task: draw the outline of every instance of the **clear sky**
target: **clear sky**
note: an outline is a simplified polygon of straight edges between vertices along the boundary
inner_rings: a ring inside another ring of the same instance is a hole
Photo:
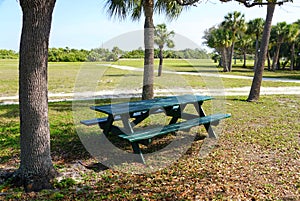
[[[50,39],[50,47],[67,47],[81,49],[88,49],[100,47],[106,47],[108,41],[116,41],[115,37],[129,33],[142,33],[143,27],[143,18],[139,21],[133,22],[129,19],[122,21],[115,19],[110,19],[103,8],[105,0],[57,0],[53,16],[53,20]],[[202,37],[205,30],[221,22],[226,14],[235,11],[239,11],[245,15],[246,21],[260,17],[265,19],[266,13],[266,7],[261,7],[247,8],[234,2],[222,3],[217,0],[204,0],[204,2],[183,12],[179,18],[171,22],[167,21],[164,16],[154,16],[154,24],[166,23],[169,30],[173,30],[178,34],[185,37],[202,47]],[[22,21],[22,13],[17,0],[0,0],[0,49],[12,49],[18,52]],[[276,8],[273,20],[273,24],[283,21],[290,23],[297,21],[300,17],[300,0],[294,0],[294,3],[287,3],[280,7]],[[132,43],[136,40],[127,36],[127,42]]]

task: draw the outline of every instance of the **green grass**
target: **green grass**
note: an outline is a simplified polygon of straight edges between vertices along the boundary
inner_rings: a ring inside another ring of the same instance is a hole
[[[49,93],[67,93],[78,92],[121,89],[122,90],[133,89],[140,90],[142,86],[143,72],[132,72],[99,65],[104,63],[91,63],[87,62],[83,63],[62,63],[64,62],[56,63],[50,62],[48,71],[49,77]],[[182,72],[195,72],[214,73],[238,75],[253,76],[253,72],[251,68],[241,68],[239,63],[233,67],[233,72],[229,73],[223,73],[221,68],[217,68],[215,63],[210,60],[191,60],[165,59],[163,70]],[[191,87],[196,89],[208,87],[212,84],[212,80],[205,77],[190,75],[177,75],[164,73],[162,77],[155,76],[155,89],[161,89],[184,88]],[[18,95],[18,60],[0,60],[0,97],[7,96],[13,96]],[[252,80],[234,79],[224,78],[218,81],[218,85],[223,85],[227,88],[236,87],[243,87],[251,85]],[[279,78],[300,79],[300,71],[294,71],[292,72],[287,70],[281,71],[273,72],[265,71],[264,76],[267,77]],[[113,64],[143,68],[143,59],[134,59],[132,60],[121,60]],[[292,86],[300,86],[299,83],[266,82],[261,85],[267,87]],[[155,60],[155,67],[157,71],[158,60]],[[158,73],[155,70],[155,75]]]
[[[47,190],[39,193],[26,194],[19,189],[0,184],[1,200],[115,200],[160,200],[167,199],[192,200],[196,199],[225,200],[233,199],[250,200],[299,200],[300,194],[300,168],[299,164],[300,156],[299,120],[300,106],[300,96],[273,95],[261,97],[260,101],[256,103],[245,102],[246,97],[227,97],[226,104],[226,111],[232,114],[231,118],[227,119],[216,128],[223,128],[218,144],[205,159],[198,159],[199,150],[204,140],[196,140],[187,152],[174,164],[152,173],[147,173],[139,175],[124,173],[110,169],[104,170],[102,166],[86,151],[77,135],[73,119],[72,106],[71,102],[49,103],[49,117],[51,133],[52,158],[57,170],[63,174],[71,171],[72,175],[80,175],[79,181],[67,176],[60,181],[55,181],[56,191]],[[19,114],[17,104],[8,106],[0,106],[0,140],[1,144],[0,155],[0,172],[5,168],[17,168],[19,163]],[[164,144],[168,144],[173,138],[169,136],[165,138],[154,140],[153,145],[146,149],[147,152],[156,150]],[[73,167],[79,160],[86,164],[91,165],[91,169]],[[138,164],[124,164],[117,168],[140,168]],[[81,101],[80,105],[88,110],[90,102]],[[130,145],[119,143],[126,150],[131,151]],[[85,127],[87,131],[98,130],[97,126],[93,127]],[[109,100],[99,100],[97,104],[106,104]],[[205,103],[205,108],[208,112],[210,105]],[[202,127],[198,132],[204,132]]]
[[[115,166],[116,170],[106,169],[87,152],[76,132],[76,124],[78,120],[74,116],[71,102],[49,103],[49,117],[51,136],[52,159],[57,170],[62,173],[71,173],[79,176],[79,181],[69,177],[54,182],[56,190],[46,190],[39,193],[25,194],[22,188],[15,188],[0,182],[0,200],[130,200],[227,200],[235,199],[248,200],[300,200],[300,169],[299,165],[300,155],[299,119],[300,107],[300,96],[262,96],[258,103],[249,103],[245,101],[246,97],[227,97],[226,110],[233,115],[218,126],[222,132],[218,145],[205,159],[199,159],[199,152],[204,140],[197,140],[180,159],[171,165],[151,173],[138,175],[123,173],[117,169],[127,168],[134,171],[141,167],[137,164],[126,164]],[[119,89],[140,89],[142,81],[142,72],[132,72],[101,66],[97,63],[49,63],[49,91],[53,93],[81,91],[110,90]],[[20,155],[19,149],[20,127],[18,105],[0,106],[0,173],[5,170],[18,168]],[[163,74],[163,77],[155,77],[155,89],[180,88],[184,87],[203,88],[214,82],[214,79],[185,75]],[[0,60],[0,91],[0,96],[7,96],[16,95],[18,91],[18,60]],[[165,60],[164,70],[183,72],[216,72],[222,70],[209,60]],[[152,152],[166,146],[175,138],[171,135],[164,138],[156,139],[152,145],[144,148],[144,152]],[[281,78],[299,79],[300,71],[283,71],[271,72],[265,71],[265,76]],[[237,87],[250,86],[252,80],[230,79],[221,79],[224,87]],[[236,66],[230,74],[250,76],[254,74],[251,69]],[[143,60],[120,60],[117,64],[143,68]],[[300,86],[300,84],[275,82],[263,82],[263,86],[277,87],[282,86]],[[131,151],[130,145],[116,140],[115,145],[125,150]],[[156,116],[144,122],[147,125],[160,122],[160,117]],[[80,105],[90,112],[89,106],[95,103],[82,101]],[[88,132],[99,132],[98,126],[93,127],[83,127]],[[79,161],[89,165],[89,169],[82,167],[74,166]],[[205,136],[204,128],[192,130]],[[106,104],[110,100],[97,100],[96,104]],[[210,111],[210,104],[204,104],[206,111]]]

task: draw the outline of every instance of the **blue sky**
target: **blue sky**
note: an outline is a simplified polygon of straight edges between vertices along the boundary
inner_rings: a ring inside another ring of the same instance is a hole
[[[103,7],[105,1],[101,0],[57,0],[56,6],[54,11],[52,27],[50,39],[50,47],[66,47],[82,49],[88,49],[102,47],[110,48],[109,43],[113,41],[119,41],[115,37],[130,35],[134,37],[124,37],[128,39],[122,42],[132,43],[143,37],[135,37],[134,33],[142,33],[143,25],[143,18],[139,21],[133,22],[129,19],[121,22],[115,19],[110,19],[105,11]],[[235,10],[244,13],[247,21],[259,17],[265,18],[266,12],[266,7],[247,8],[234,2],[222,3],[217,0],[206,0],[197,6],[183,12],[179,18],[171,22],[167,21],[164,16],[154,16],[154,24],[166,23],[169,30],[173,30],[178,34],[191,41],[198,46],[203,47],[202,42],[203,31],[221,22],[226,14]],[[18,51],[21,30],[22,18],[21,10],[17,0],[0,0],[0,49],[12,49]],[[283,6],[276,8],[273,24],[283,21],[290,23],[300,19],[300,2],[295,0],[296,3],[288,3]],[[190,46],[190,43],[186,43],[186,46]]]

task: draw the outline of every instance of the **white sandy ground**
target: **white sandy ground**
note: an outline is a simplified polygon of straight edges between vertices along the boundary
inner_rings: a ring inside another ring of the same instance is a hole
[[[117,90],[104,90],[95,92],[61,93],[50,93],[48,94],[50,102],[63,101],[67,101],[87,99],[98,99],[117,98],[140,97],[143,90]],[[155,96],[164,95],[164,96],[171,95],[175,95],[191,93],[196,94],[202,95],[219,96],[247,96],[250,91],[250,86],[248,87],[227,88],[219,89],[191,89],[185,88],[163,89],[159,89],[155,90]],[[283,94],[288,95],[300,95],[300,87],[261,87],[261,95]],[[168,73],[184,75],[192,75],[214,77],[224,78],[239,79],[253,79],[253,77],[245,76],[229,75],[208,73],[188,72],[179,72],[165,71],[162,73]],[[18,96],[9,96],[5,97],[0,97],[0,105],[11,104],[18,104]],[[263,81],[284,82],[296,83],[300,83],[300,80],[289,79],[273,78],[263,78]],[[133,71],[143,71],[143,68],[134,68],[136,67],[103,64],[107,66],[124,70]]]
[[[246,76],[231,75],[221,74],[212,73],[194,72],[181,72],[167,71],[163,71],[163,73],[177,74],[180,75],[193,75],[207,77],[218,77],[222,78],[241,79],[245,79],[252,80],[253,78],[254,77]],[[143,68],[137,68],[128,66],[124,66],[108,64],[99,64],[99,65],[111,67],[120,69],[124,70],[133,71],[143,71]],[[300,83],[300,80],[291,79],[273,78],[263,78],[263,81],[285,82],[296,83]]]

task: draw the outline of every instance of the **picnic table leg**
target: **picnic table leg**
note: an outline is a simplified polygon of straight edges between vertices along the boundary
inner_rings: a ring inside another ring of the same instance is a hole
[[[144,120],[149,116],[149,111],[148,111],[144,113],[140,116],[135,118],[135,120],[134,120],[130,123],[132,127],[133,127],[138,124],[142,122]]]
[[[141,150],[138,143],[134,142],[132,143],[131,143],[133,150],[135,154],[139,154],[141,162],[140,160],[140,162],[144,164],[146,164],[145,161],[145,159],[144,158]]]
[[[169,116],[172,116],[172,118],[169,123],[169,125],[174,124],[178,121],[179,118],[181,118],[181,115],[186,106],[186,104],[180,104],[178,108],[176,109],[178,110],[173,110],[173,105],[171,108],[167,108],[166,110],[166,114]]]
[[[130,121],[130,117],[129,114],[125,114],[127,115],[122,115],[121,117],[123,125],[125,130],[125,134],[129,135],[133,133],[133,129]]]
[[[123,124],[125,130],[125,134],[129,135],[133,133],[134,132],[130,121],[130,116],[128,115],[123,115],[121,116]],[[136,142],[132,142],[134,143],[131,143],[133,150],[134,153],[139,155],[140,157],[140,161],[138,162],[142,162],[140,163],[146,164],[141,150],[138,143]]]
[[[206,123],[208,124],[204,124],[204,126],[206,130],[208,133],[208,137],[211,138],[216,138],[216,135],[213,129],[212,128],[210,123]],[[204,102],[197,102],[199,103],[194,103],[195,108],[200,116],[201,117],[207,116],[206,115],[202,107],[202,103]]]
[[[107,136],[107,135],[111,130],[111,129],[114,119],[113,115],[109,115],[107,119],[107,122],[103,125],[99,124],[99,127],[103,129],[103,133]]]

